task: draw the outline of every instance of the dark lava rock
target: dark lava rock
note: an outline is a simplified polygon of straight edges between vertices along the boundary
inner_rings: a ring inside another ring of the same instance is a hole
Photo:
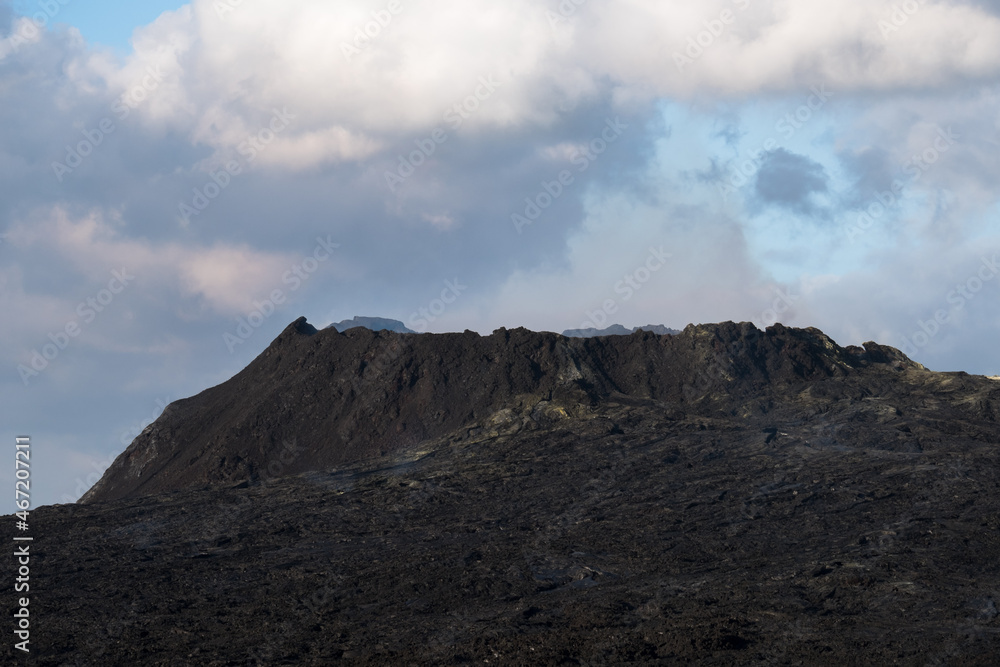
[[[502,412],[556,399],[571,405],[593,406],[614,397],[647,402],[661,410],[710,416],[762,416],[816,380],[843,379],[823,391],[842,392],[857,398],[878,382],[878,391],[907,392],[897,377],[902,371],[923,369],[892,348],[870,344],[865,348],[841,348],[816,329],[791,329],[777,325],[762,333],[750,323],[689,326],[676,337],[637,332],[628,336],[576,339],[519,329],[501,329],[486,337],[473,333],[410,335],[356,328],[341,333],[332,328],[318,332],[302,318],[293,323],[249,366],[227,382],[169,406],[113,463],[99,482],[81,498],[84,503],[258,479],[288,443],[295,443],[298,455],[285,457],[282,474],[320,470],[394,452],[475,425]]]
[[[931,373],[889,346],[839,347],[818,330],[732,324],[690,326],[675,337],[644,333],[579,340],[517,329],[478,334],[404,335],[358,329],[316,331],[300,318],[233,380],[173,406],[129,447],[82,504],[41,507],[32,512],[32,660],[41,665],[408,665],[799,664],[990,665],[1000,653],[1000,412],[1000,381],[960,373]],[[14,582],[14,558],[0,559],[4,581]],[[8,640],[0,653],[12,665],[16,651]]]

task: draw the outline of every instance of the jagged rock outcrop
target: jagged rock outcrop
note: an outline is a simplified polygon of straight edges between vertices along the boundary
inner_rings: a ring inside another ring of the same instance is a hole
[[[639,331],[627,336],[576,339],[519,329],[500,329],[489,336],[465,333],[411,335],[355,328],[342,333],[332,328],[318,331],[301,318],[292,324],[250,365],[227,382],[173,404],[125,450],[81,501],[92,502],[261,479],[286,448],[295,449],[278,467],[284,475],[324,469],[413,447],[428,439],[486,428],[498,414],[530,415],[541,404],[575,416],[606,403],[644,401],[648,409],[663,414],[763,418],[782,406],[794,405],[801,411],[829,410],[845,401],[904,394],[911,389],[902,375],[927,372],[896,349],[875,344],[842,348],[816,329],[791,329],[778,324],[762,332],[747,322],[690,326],[674,337]],[[993,404],[984,398],[983,414],[992,414]]]

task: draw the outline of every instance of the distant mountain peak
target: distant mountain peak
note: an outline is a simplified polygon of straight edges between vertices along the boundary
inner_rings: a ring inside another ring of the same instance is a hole
[[[327,328],[333,328],[342,333],[350,328],[361,327],[375,331],[386,330],[401,333],[417,333],[406,327],[403,322],[393,319],[377,317],[360,316],[356,316],[352,319],[343,321],[329,325]]]
[[[647,325],[630,329],[618,324],[614,324],[604,329],[589,328],[587,329],[568,329],[563,331],[562,335],[567,337],[578,338],[589,338],[601,336],[620,335],[629,335],[638,331],[647,331],[659,335],[676,335],[681,333],[681,331],[669,328],[663,325]]]

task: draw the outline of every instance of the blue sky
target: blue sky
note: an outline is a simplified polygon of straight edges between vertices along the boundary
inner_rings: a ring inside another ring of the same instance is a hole
[[[611,0],[570,5],[552,0],[472,0],[326,1],[201,0],[184,4],[0,2],[0,303],[2,439],[29,432],[37,442],[36,502],[73,502],[164,405],[226,380],[250,362],[290,322],[302,314],[317,326],[359,315],[393,317],[420,331],[492,331],[501,326],[556,331],[590,325],[685,324],[731,320],[819,327],[844,346],[872,340],[895,346],[932,369],[999,375],[1000,277],[998,79],[1000,72],[1000,3],[981,0],[925,2],[906,12],[894,1]]]
[[[165,11],[177,9],[185,4],[181,2],[148,2],[140,0],[125,1],[99,0],[69,0],[63,4],[57,1],[59,9],[52,17],[53,24],[63,23],[76,28],[93,48],[104,47],[113,49],[124,56],[131,51],[130,39],[135,28],[152,22]],[[46,4],[35,0],[19,0],[11,4],[18,14],[31,16],[38,12],[46,12]]]

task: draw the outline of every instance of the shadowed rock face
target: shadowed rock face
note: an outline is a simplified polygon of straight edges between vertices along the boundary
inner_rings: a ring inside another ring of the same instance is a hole
[[[318,331],[301,318],[292,324],[249,366],[227,382],[173,404],[130,445],[81,501],[87,503],[207,486],[224,486],[267,476],[267,466],[286,474],[329,468],[393,452],[457,431],[477,428],[504,411],[524,412],[544,401],[559,406],[567,415],[611,401],[647,401],[647,408],[663,413],[762,418],[817,380],[842,380],[818,391],[847,398],[906,391],[897,378],[903,372],[925,372],[897,350],[871,343],[862,348],[841,348],[816,329],[791,329],[777,325],[762,333],[749,323],[690,326],[674,337],[639,331],[628,336],[578,339],[520,329],[497,331],[486,337],[473,333],[410,335],[356,328],[341,333],[333,329]]]

